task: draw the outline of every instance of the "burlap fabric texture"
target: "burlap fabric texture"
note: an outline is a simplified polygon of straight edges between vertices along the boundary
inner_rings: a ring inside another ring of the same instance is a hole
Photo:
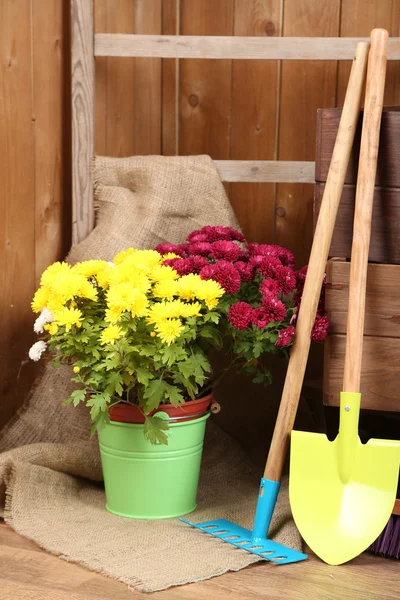
[[[117,579],[140,591],[148,592],[212,577],[230,570],[238,570],[257,560],[255,556],[182,524],[178,519],[155,521],[133,520],[114,516],[106,511],[97,439],[89,440],[89,418],[85,407],[62,407],[61,402],[71,391],[69,368],[53,369],[48,366],[24,407],[0,435],[0,513],[17,532],[64,559]],[[111,259],[119,251],[127,247],[150,248],[163,241],[182,242],[191,230],[207,224],[238,225],[212,161],[207,157],[158,157],[97,158],[95,164],[95,196],[97,223],[93,232],[70,252],[68,259],[71,263],[91,258]],[[260,473],[255,471],[236,443],[213,423],[208,422],[198,499],[198,508],[190,517],[197,522],[217,518],[227,518],[251,529]],[[282,487],[272,526],[272,537],[291,548],[301,549],[301,540],[292,520],[286,482]]]

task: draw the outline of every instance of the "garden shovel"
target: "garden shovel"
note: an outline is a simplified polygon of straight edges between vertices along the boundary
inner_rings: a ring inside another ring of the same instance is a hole
[[[395,502],[400,462],[400,442],[372,439],[364,446],[357,435],[361,395],[360,388],[367,271],[373,201],[385,76],[388,33],[381,29],[372,31],[368,66],[365,103],[360,150],[352,244],[346,346],[343,388],[340,398],[340,423],[338,437],[331,443],[325,435],[296,431],[292,431],[289,493],[294,520],[303,538],[313,551],[328,564],[337,565],[348,561],[357,556],[373,543],[385,526],[390,516]]]
[[[306,559],[307,555],[284,546],[268,539],[267,535],[276,502],[290,434],[292,429],[300,396],[310,345],[310,336],[317,310],[333,230],[348,164],[359,113],[365,76],[369,44],[361,42],[357,45],[344,105],[314,238],[294,339],[278,415],[263,477],[260,484],[253,529],[249,530],[223,519],[196,524],[181,518],[181,520],[222,540],[277,564],[293,563]]]

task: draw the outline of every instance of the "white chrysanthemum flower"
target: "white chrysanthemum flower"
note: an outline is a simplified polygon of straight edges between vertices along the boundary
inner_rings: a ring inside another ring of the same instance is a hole
[[[44,351],[46,350],[47,346],[46,342],[42,340],[41,340],[32,345],[32,346],[29,351],[29,358],[34,361],[39,361]]]
[[[34,332],[38,334],[44,332],[44,325],[48,323],[54,322],[54,318],[51,312],[46,308],[45,308],[43,309],[42,309],[34,324]]]

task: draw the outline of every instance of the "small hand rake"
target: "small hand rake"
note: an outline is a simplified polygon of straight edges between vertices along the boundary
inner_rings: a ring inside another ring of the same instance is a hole
[[[358,119],[365,76],[369,44],[361,41],[357,46],[340,123],[324,193],[310,257],[306,280],[297,323],[295,339],[290,358],[278,415],[264,473],[260,485],[254,523],[252,532],[225,519],[214,520],[198,524],[182,519],[186,523],[231,544],[277,564],[286,564],[306,560],[307,555],[284,546],[268,539],[267,535],[278,494],[290,433],[293,427],[308,357],[311,332],[316,314],[332,235]]]

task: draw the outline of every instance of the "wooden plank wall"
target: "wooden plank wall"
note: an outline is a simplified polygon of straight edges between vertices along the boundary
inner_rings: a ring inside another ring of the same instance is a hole
[[[61,0],[0,0],[0,284],[0,426],[21,403],[34,373],[26,358],[31,337],[30,299],[44,267],[65,254],[69,244],[71,207],[69,79],[69,2]],[[106,155],[207,153],[216,159],[251,159],[314,160],[317,108],[342,104],[350,65],[333,62],[223,61],[98,58],[96,64],[96,151]],[[179,0],[95,0],[96,31],[163,34],[290,36],[367,36],[373,27],[387,27],[392,36],[400,36],[400,0]],[[225,186],[248,239],[283,244],[295,252],[299,266],[307,260],[311,241],[313,185],[232,183]],[[400,103],[400,64],[390,63],[385,101],[388,106]]]

